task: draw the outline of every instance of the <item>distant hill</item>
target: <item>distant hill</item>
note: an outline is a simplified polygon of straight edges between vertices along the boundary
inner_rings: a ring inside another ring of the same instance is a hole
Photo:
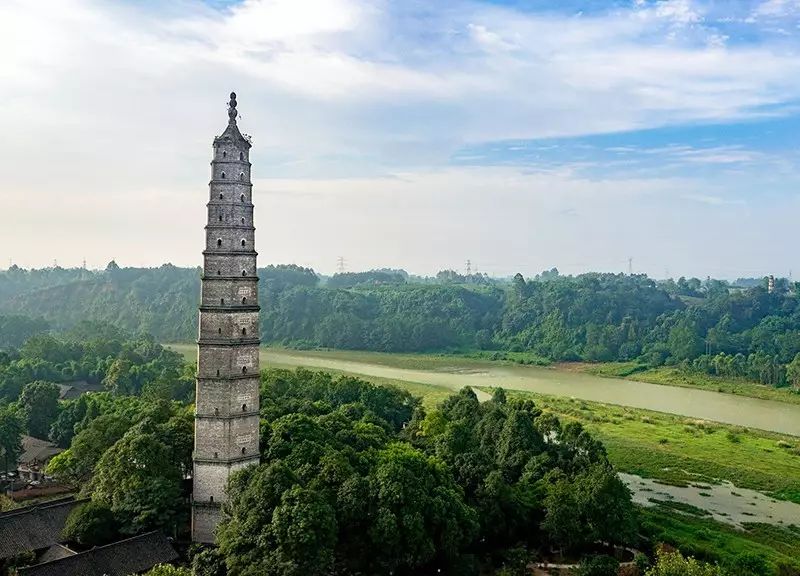
[[[132,332],[150,333],[165,341],[191,339],[196,328],[197,303],[199,299],[199,270],[165,265],[158,268],[133,268],[115,269],[98,272],[58,269],[46,271],[33,271],[11,270],[0,277],[0,312],[19,314],[45,318],[56,331],[68,330],[83,320],[108,322]]]
[[[518,275],[508,282],[479,275],[464,276],[452,271],[442,271],[433,278],[420,278],[392,270],[337,274],[323,281],[313,270],[293,265],[259,268],[262,342],[301,347],[322,347],[400,352],[490,349],[524,354],[526,361],[634,361],[651,366],[667,364],[719,375],[749,378],[773,385],[800,384],[800,304],[798,285],[776,278],[772,294],[763,280],[748,289],[716,280],[681,279],[657,282],[645,276],[601,273],[561,276],[555,268],[528,280]],[[164,265],[158,268],[120,268],[113,262],[103,271],[53,269],[28,271],[16,268],[0,273],[0,348],[17,347],[31,334],[41,330],[66,331],[85,320],[109,323],[133,333],[150,333],[161,341],[192,341],[196,335],[201,270]]]

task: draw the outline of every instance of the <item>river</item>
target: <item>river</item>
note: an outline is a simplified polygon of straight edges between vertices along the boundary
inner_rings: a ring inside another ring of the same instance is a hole
[[[359,375],[407,381],[444,387],[455,390],[468,386],[502,387],[511,390],[522,390],[644,409],[793,435],[800,436],[800,405],[727,394],[712,391],[661,385],[530,366],[483,365],[479,368],[464,369],[455,358],[452,367],[426,370],[401,368],[365,361],[357,361],[325,356],[317,353],[307,355],[300,351],[263,349],[261,357],[263,365],[299,366],[328,369]]]
[[[696,484],[685,487],[680,487],[662,484],[655,480],[642,478],[635,475],[620,473],[620,477],[631,490],[633,501],[644,506],[654,505],[651,499],[688,504],[704,510],[713,518],[718,521],[740,527],[744,524],[755,522],[782,525],[797,525],[800,520],[800,505],[792,502],[776,500],[760,492],[736,487],[729,482],[711,485]]]

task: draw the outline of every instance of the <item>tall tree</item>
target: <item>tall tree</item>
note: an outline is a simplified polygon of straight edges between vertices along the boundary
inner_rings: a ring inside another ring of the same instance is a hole
[[[24,429],[22,420],[17,412],[8,406],[0,406],[0,452],[5,470],[15,470],[17,459],[21,451],[21,441]]]
[[[121,532],[133,534],[149,529],[172,527],[182,507],[181,492],[181,464],[173,460],[171,448],[162,442],[161,435],[140,425],[132,429],[103,454],[96,466],[92,499],[110,508],[121,523]]]
[[[59,389],[57,385],[50,382],[38,381],[27,384],[23,389],[19,402],[20,410],[23,415],[28,433],[32,436],[43,439],[48,438],[51,426],[55,421],[58,415],[58,407]]]

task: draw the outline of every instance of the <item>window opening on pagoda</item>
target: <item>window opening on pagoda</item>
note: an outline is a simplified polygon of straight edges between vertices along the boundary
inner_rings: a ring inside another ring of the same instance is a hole
[[[243,194],[241,194],[240,198],[241,202],[245,202],[245,195]]]
[[[214,452],[214,456],[213,456],[216,460],[218,457],[218,452]]]
[[[221,178],[224,179],[226,178],[226,175],[224,171],[222,172],[221,173]]]
[[[245,224],[245,219],[243,216],[241,219],[241,224]]]
[[[216,408],[215,406],[214,411],[215,416],[218,416],[219,414],[219,410],[217,406]]]
[[[220,376],[220,371],[218,368],[216,371],[216,376]]]
[[[224,298],[222,298],[220,299],[220,303],[223,307],[225,305],[225,301]]]
[[[242,367],[242,372],[243,374],[247,372],[247,367],[245,366]]]
[[[239,161],[244,160],[244,157],[243,152],[240,152],[239,155]]]
[[[224,159],[226,156],[227,152],[225,151],[223,151],[222,155]]]
[[[221,213],[218,217],[219,221],[222,222],[223,216],[222,218],[222,214]]]
[[[242,335],[245,336],[247,332],[246,333],[246,328],[243,327],[241,331]]]
[[[247,240],[243,239],[241,241],[241,246],[244,247],[246,246],[246,241]]]
[[[241,453],[243,456],[246,452],[246,449],[247,448],[243,447],[241,449]]]
[[[209,502],[212,503],[214,502],[214,500],[213,496],[210,496],[209,498]]]
[[[219,238],[217,240],[217,246],[220,247],[222,246],[222,240],[223,239]]]
[[[246,276],[246,270],[242,270],[242,275],[243,277]]]
[[[247,411],[247,407],[246,404],[242,404],[242,412],[246,412]]]
[[[219,197],[220,200],[222,200],[224,196],[222,195],[224,194],[220,194]]]
[[[242,171],[239,176],[239,180],[242,181],[244,180],[244,174]]]
[[[246,304],[247,300],[247,298],[245,297],[242,298],[242,303],[243,305]]]
[[[218,334],[221,334],[222,332],[221,328],[218,328]]]

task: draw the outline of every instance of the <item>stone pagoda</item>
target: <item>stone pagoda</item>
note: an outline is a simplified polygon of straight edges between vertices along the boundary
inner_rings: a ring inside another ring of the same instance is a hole
[[[213,543],[228,479],[233,472],[259,462],[259,308],[257,294],[257,254],[255,250],[249,137],[242,135],[237,125],[237,103],[235,93],[231,93],[228,108],[228,125],[222,134],[214,139],[206,236],[199,317],[198,364],[196,392],[195,439],[193,460],[192,539],[197,542]]]

